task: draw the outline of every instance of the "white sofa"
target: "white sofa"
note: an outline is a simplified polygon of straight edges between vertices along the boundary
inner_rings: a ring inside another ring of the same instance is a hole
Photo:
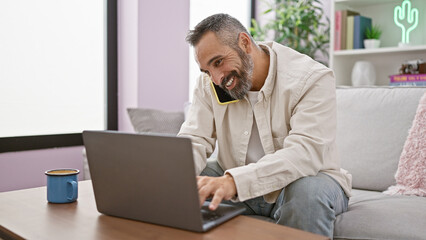
[[[406,239],[426,239],[426,198],[417,196],[394,195],[392,196],[381,193],[390,186],[395,184],[395,175],[402,150],[412,124],[420,98],[426,92],[426,88],[402,87],[369,87],[365,88],[337,88],[337,116],[338,120],[337,133],[337,141],[342,167],[350,172],[353,177],[353,195],[350,199],[348,211],[338,216],[335,222],[334,239],[393,239],[397,240]],[[157,110],[135,109],[130,109],[129,114],[136,131],[141,132],[155,132],[156,130],[176,134],[183,120],[184,113],[169,113]]]
[[[353,196],[350,200],[348,211],[338,216],[335,223],[334,239],[426,239],[426,197],[396,195],[390,196],[382,193],[390,186],[395,184],[395,175],[402,150],[413,122],[420,99],[426,92],[426,88],[401,87],[399,88],[383,87],[373,88],[337,88],[337,115],[338,119],[337,134],[337,140],[342,166],[353,175]]]

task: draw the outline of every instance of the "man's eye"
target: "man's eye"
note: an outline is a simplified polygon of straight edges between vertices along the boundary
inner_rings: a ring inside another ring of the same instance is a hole
[[[217,67],[221,64],[223,60],[221,59],[217,60],[215,63],[215,67]]]

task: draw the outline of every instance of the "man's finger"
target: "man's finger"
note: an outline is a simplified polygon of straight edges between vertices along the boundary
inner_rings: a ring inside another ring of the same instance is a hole
[[[210,188],[209,189],[208,185],[204,185],[206,186],[201,187],[198,192],[199,194],[200,206],[202,206],[206,199],[212,194]]]
[[[213,211],[217,209],[218,206],[222,200],[224,196],[223,190],[222,189],[218,189],[214,194],[213,198],[209,206],[209,209]]]
[[[197,187],[199,191],[204,185],[206,185],[206,177],[201,176],[197,176]]]

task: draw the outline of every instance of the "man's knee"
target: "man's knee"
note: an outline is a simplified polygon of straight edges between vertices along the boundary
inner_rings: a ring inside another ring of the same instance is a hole
[[[332,199],[334,184],[337,184],[331,178],[324,174],[319,174],[316,176],[305,177],[297,180],[290,184],[284,189],[277,202],[280,206],[275,213],[274,217],[279,225],[280,224],[328,236],[332,236],[335,217],[335,212],[333,209]]]
[[[332,194],[336,184],[333,179],[325,174],[320,173],[316,176],[310,176],[301,178],[288,185],[285,189],[285,196],[286,200],[293,199],[297,202],[302,204],[305,203],[313,203],[320,202],[323,200],[329,199],[329,195]]]

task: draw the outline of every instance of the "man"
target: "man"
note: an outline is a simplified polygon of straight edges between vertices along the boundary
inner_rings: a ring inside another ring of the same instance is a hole
[[[333,234],[335,216],[346,211],[351,187],[351,175],[341,169],[335,144],[336,123],[335,81],[332,71],[308,57],[274,42],[259,44],[255,42],[240,22],[227,14],[216,14],[203,20],[187,35],[187,41],[194,47],[196,60],[203,73],[198,80],[194,94],[193,101],[186,120],[178,134],[192,139],[197,174],[202,174],[197,179],[200,200],[200,204],[211,197],[210,209],[214,210],[222,200],[233,200],[228,202],[246,207],[246,213],[271,217],[280,224],[324,235],[332,238]],[[218,142],[218,162],[206,162]]]

